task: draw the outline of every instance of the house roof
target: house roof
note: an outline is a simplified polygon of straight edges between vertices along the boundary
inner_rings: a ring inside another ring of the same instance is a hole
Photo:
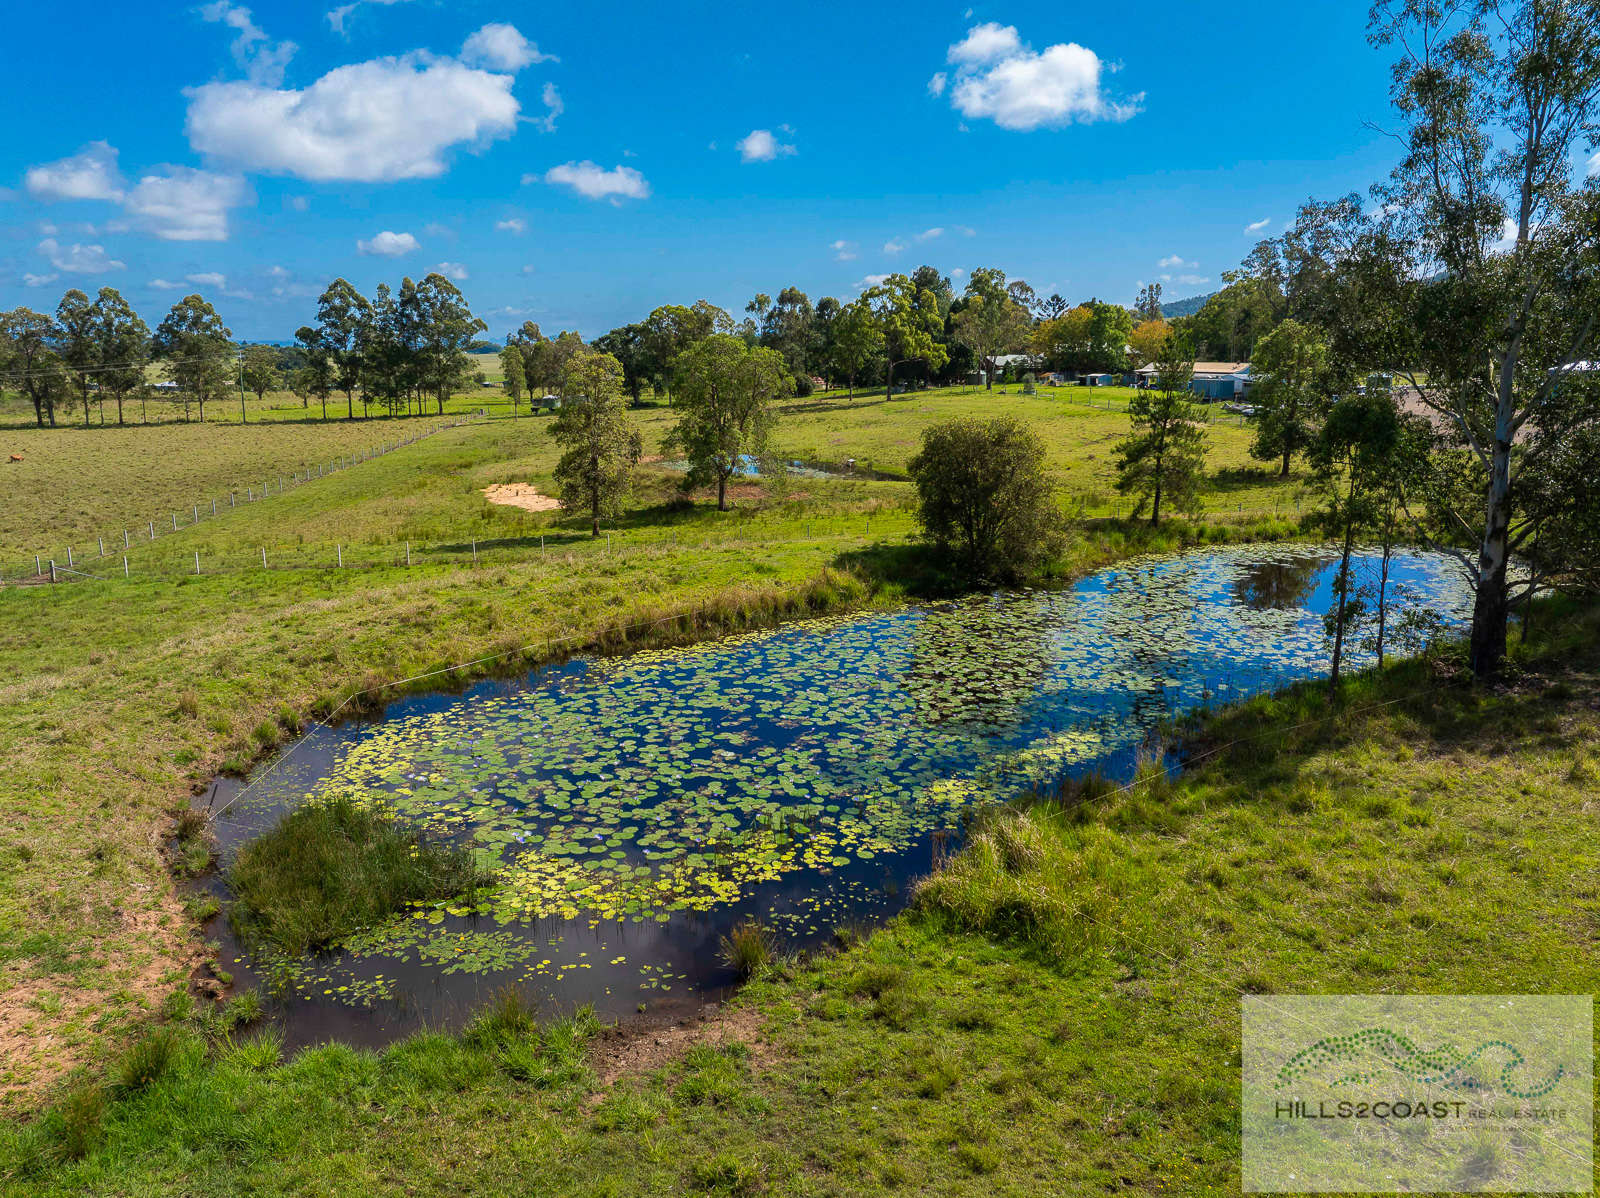
[[[1193,364],[1193,373],[1197,376],[1218,376],[1248,373],[1250,362],[1218,362],[1198,361]],[[1154,374],[1159,372],[1159,367],[1153,363],[1139,368],[1136,373]]]

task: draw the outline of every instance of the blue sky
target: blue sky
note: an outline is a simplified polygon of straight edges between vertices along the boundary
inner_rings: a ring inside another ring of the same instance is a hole
[[[792,6],[601,4],[560,8],[494,0],[387,0],[161,5],[64,1],[10,12],[0,79],[8,132],[0,148],[0,307],[52,308],[66,287],[118,286],[151,321],[183,293],[202,291],[243,338],[285,338],[311,317],[320,287],[342,274],[363,289],[437,268],[452,274],[495,334],[528,319],[593,336],[663,304],[706,298],[737,312],[755,291],[853,296],[866,278],[928,262],[949,274],[994,265],[1048,293],[1131,302],[1140,283],[1163,278],[1168,299],[1210,291],[1260,236],[1276,234],[1302,201],[1362,188],[1388,172],[1395,144],[1363,123],[1387,120],[1387,61],[1365,44],[1364,6],[1343,2],[1113,5],[812,3]]]

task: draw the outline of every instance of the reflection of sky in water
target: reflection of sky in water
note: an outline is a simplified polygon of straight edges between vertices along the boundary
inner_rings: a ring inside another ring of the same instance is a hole
[[[319,1032],[381,1040],[421,1020],[456,1019],[489,987],[511,981],[567,1002],[590,1000],[611,1011],[732,980],[715,962],[716,940],[738,917],[752,913],[802,943],[854,918],[874,918],[903,904],[910,880],[930,866],[929,834],[957,827],[966,807],[1094,768],[1124,778],[1151,727],[1208,699],[1228,699],[1325,671],[1322,615],[1332,600],[1329,561],[1302,548],[1231,547],[1129,563],[1060,591],[1004,592],[946,604],[809,622],[696,647],[569,663],[524,677],[396,703],[379,723],[316,731],[297,753],[249,788],[218,825],[225,846],[252,834],[305,794],[380,795],[407,816],[475,846],[507,882],[482,910],[431,910],[357,937],[347,951],[295,972],[290,982]],[[1419,601],[1455,619],[1464,614],[1465,592],[1441,559],[1403,557],[1394,576]],[[349,1014],[349,1003],[377,1003],[374,1013]]]

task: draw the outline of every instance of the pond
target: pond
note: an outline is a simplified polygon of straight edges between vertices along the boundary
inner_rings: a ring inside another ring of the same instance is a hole
[[[379,719],[320,728],[247,785],[220,778],[207,798],[224,855],[306,798],[344,794],[383,801],[438,833],[472,845],[501,878],[492,898],[471,909],[447,904],[415,911],[353,937],[336,951],[296,961],[254,959],[230,938],[224,920],[211,928],[234,975],[280,994],[290,1043],[336,1038],[377,1045],[419,1028],[456,1026],[503,985],[523,987],[549,1012],[591,1003],[605,1015],[691,1006],[735,979],[718,960],[718,940],[735,922],[754,916],[794,948],[819,942],[843,924],[880,920],[904,906],[915,878],[930,869],[936,842],[959,828],[964,811],[1092,769],[1125,780],[1151,730],[1201,704],[1228,700],[1326,672],[1322,614],[1330,606],[1333,558],[1317,548],[1246,546],[1135,560],[1058,590],[1001,591],[952,602],[808,621],[686,648],[574,660],[517,676],[393,703]],[[1460,622],[1470,598],[1451,562],[1409,553],[1394,564],[1405,607]],[[1371,660],[1358,645],[1352,668]]]

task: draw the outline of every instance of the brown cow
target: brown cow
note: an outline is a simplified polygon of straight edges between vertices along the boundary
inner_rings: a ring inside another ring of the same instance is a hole
[[[22,462],[25,460],[23,455],[19,454],[10,454],[10,462],[15,463]]]

